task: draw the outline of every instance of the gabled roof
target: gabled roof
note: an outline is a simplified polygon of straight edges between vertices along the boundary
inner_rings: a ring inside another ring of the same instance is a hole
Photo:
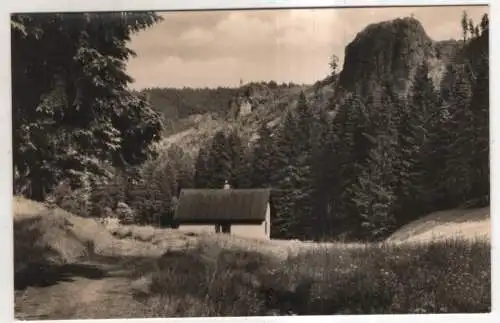
[[[175,219],[178,223],[198,223],[202,222],[206,223],[225,222],[261,222],[265,220],[267,206],[270,196],[270,190],[266,189],[231,189],[227,190],[221,189],[183,189],[180,194],[179,201],[176,212]]]

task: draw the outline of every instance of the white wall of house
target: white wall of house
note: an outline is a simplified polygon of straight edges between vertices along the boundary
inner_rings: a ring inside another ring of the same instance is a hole
[[[270,239],[270,208],[269,203],[267,206],[265,220],[260,224],[232,224],[230,228],[230,234],[235,236],[256,239]],[[215,225],[203,224],[182,224],[179,226],[179,230],[190,232],[201,233],[216,233]]]

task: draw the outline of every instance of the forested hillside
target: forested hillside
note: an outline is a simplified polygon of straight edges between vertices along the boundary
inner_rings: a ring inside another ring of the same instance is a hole
[[[190,88],[186,87],[181,89],[175,88],[148,88],[138,92],[148,98],[153,109],[163,114],[166,120],[175,119],[182,119],[197,114],[213,113],[224,118],[231,111],[231,104],[239,96],[250,96],[256,87],[266,87],[272,91],[290,88],[298,86],[292,83],[288,84],[278,84],[272,81],[257,83],[253,82],[233,88],[226,87],[210,88]]]
[[[226,179],[236,188],[267,187],[272,188],[272,237],[324,240],[343,238],[363,240],[382,239],[399,227],[421,215],[437,210],[462,206],[482,206],[489,204],[489,77],[488,16],[478,23],[462,17],[463,39],[437,43],[427,36],[420,22],[410,17],[368,26],[347,46],[344,64],[339,72],[333,58],[330,77],[308,86],[251,83],[238,89],[148,89],[136,96],[125,88],[128,77],[123,71],[124,62],[130,53],[126,46],[129,34],[153,24],[158,18],[151,14],[134,14],[101,21],[100,16],[82,15],[61,27],[66,15],[54,15],[52,20],[16,16],[13,21],[13,76],[14,86],[16,191],[41,201],[49,194],[62,207],[83,215],[98,216],[114,213],[135,222],[171,226],[179,189],[188,187],[220,188]],[[232,102],[245,95],[255,109],[248,116],[238,117],[232,114]],[[107,38],[90,32],[101,23],[107,23]],[[155,145],[162,130],[162,120],[167,126],[160,144]],[[40,36],[53,40],[39,43]],[[27,88],[32,88],[28,95],[21,95]]]

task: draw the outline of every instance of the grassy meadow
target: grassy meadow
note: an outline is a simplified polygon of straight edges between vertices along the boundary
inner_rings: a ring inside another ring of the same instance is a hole
[[[121,267],[126,273],[125,281],[132,298],[119,301],[121,317],[240,316],[414,313],[466,313],[489,312],[491,308],[491,276],[490,243],[484,239],[466,239],[452,238],[416,243],[403,243],[387,242],[376,244],[310,243],[294,241],[254,241],[228,236],[198,235],[179,231],[137,226],[116,226],[107,228],[94,220],[81,218],[58,209],[47,209],[41,205],[24,199],[16,199],[14,203],[15,273],[18,284],[30,285],[28,278],[35,272],[43,275],[42,267],[93,261],[98,265],[99,257],[105,257]],[[103,313],[94,313],[87,318],[108,317]],[[111,311],[114,305],[102,307],[101,311]],[[16,305],[24,300],[18,296]]]
[[[299,315],[419,313],[465,313],[490,312],[491,306],[490,245],[482,241],[469,241],[449,240],[415,246],[373,245],[351,248],[319,248],[306,251],[282,261],[255,251],[248,251],[221,249],[214,245],[207,245],[185,252],[167,252],[148,267],[137,268],[135,275],[149,288],[141,290],[141,296],[151,309],[153,316],[210,316]],[[148,277],[146,284],[143,277]]]

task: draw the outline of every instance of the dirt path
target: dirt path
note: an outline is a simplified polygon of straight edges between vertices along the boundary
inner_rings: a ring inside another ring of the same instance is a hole
[[[61,281],[49,286],[28,287],[25,291],[16,292],[16,318],[22,320],[51,319],[96,319],[140,317],[147,310],[143,304],[134,299],[131,288],[131,280],[126,276],[127,272],[119,266],[93,262],[76,265],[72,267],[92,268],[96,273],[100,272],[104,274],[91,277],[77,274],[69,275]]]

